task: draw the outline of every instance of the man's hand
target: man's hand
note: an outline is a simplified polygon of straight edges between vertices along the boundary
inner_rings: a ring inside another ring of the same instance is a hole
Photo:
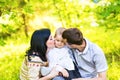
[[[98,73],[98,77],[92,78],[81,78],[71,79],[74,80],[107,80],[106,73],[106,71]]]

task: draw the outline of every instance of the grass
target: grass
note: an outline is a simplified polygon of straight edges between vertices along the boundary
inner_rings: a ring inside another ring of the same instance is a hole
[[[115,30],[115,31],[110,30],[106,32],[104,29],[100,28],[91,28],[89,29],[82,29],[82,33],[83,32],[85,37],[99,45],[104,51],[107,58],[108,66],[109,67],[108,70],[107,74],[108,80],[120,80],[120,61],[119,63],[120,59],[120,43],[119,43],[120,41],[119,32],[120,34],[119,30]],[[24,57],[25,53],[25,52],[29,46],[29,42],[30,38],[27,39],[23,37],[19,38],[13,37],[15,38],[9,39],[8,39],[4,42],[6,42],[6,45],[2,46],[0,46],[0,80],[19,80],[19,73],[20,67]]]
[[[19,73],[20,67],[22,63],[23,57],[24,59],[25,51],[27,50],[28,46],[29,45],[27,41],[28,41],[28,39],[23,37],[22,39],[18,38],[14,38],[14,37],[11,39],[7,39],[6,41],[6,45],[2,46],[0,46],[0,54],[1,52],[0,57],[0,80],[19,80]]]
[[[23,45],[16,45],[13,47],[14,46],[9,46],[7,45],[3,47],[5,48],[0,48],[5,51],[1,51],[1,55],[3,56],[0,56],[0,77],[1,75],[0,80],[19,80],[19,71],[22,61],[24,57],[25,51],[27,49],[25,44],[21,44]]]

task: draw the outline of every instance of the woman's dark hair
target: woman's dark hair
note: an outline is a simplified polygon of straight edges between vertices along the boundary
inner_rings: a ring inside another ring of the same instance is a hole
[[[67,29],[64,31],[62,35],[63,39],[67,39],[67,42],[70,46],[72,44],[81,45],[83,41],[83,35],[81,31],[79,29],[75,28],[70,28],[68,29]]]
[[[49,29],[42,29],[34,31],[34,33],[32,35],[30,45],[30,49],[26,52],[28,56],[29,61],[30,60],[29,56],[32,55],[36,55],[40,57],[43,61],[47,61],[46,57],[46,53],[47,49],[46,43],[51,33]],[[33,54],[34,53],[36,54]]]

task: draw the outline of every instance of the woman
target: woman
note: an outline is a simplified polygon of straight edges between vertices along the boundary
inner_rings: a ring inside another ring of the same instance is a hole
[[[41,76],[40,70],[42,66],[46,66],[48,65],[46,55],[47,51],[51,50],[50,49],[54,47],[54,39],[53,41],[52,36],[50,36],[51,33],[49,29],[40,29],[42,30],[37,30],[33,33],[31,38],[30,47],[28,51],[27,50],[25,58],[21,67],[20,74],[20,79],[23,80],[40,80],[38,79],[43,80],[49,80],[58,75],[59,71],[58,72],[54,66],[54,68],[49,75],[45,76],[46,77],[42,77],[42,74]],[[64,76],[68,76],[65,73],[65,72],[63,74]],[[64,71],[64,69],[62,70]]]

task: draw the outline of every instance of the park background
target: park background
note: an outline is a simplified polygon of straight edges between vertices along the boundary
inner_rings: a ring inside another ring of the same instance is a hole
[[[19,80],[19,72],[26,50],[29,48],[31,35],[36,29],[46,28],[50,28],[53,36],[56,29],[56,28],[61,27],[69,28],[71,27],[75,27],[81,30],[86,38],[87,38],[97,44],[102,48],[105,53],[107,60],[108,65],[108,69],[107,74],[108,80],[120,80],[120,0],[0,0],[0,80]]]

